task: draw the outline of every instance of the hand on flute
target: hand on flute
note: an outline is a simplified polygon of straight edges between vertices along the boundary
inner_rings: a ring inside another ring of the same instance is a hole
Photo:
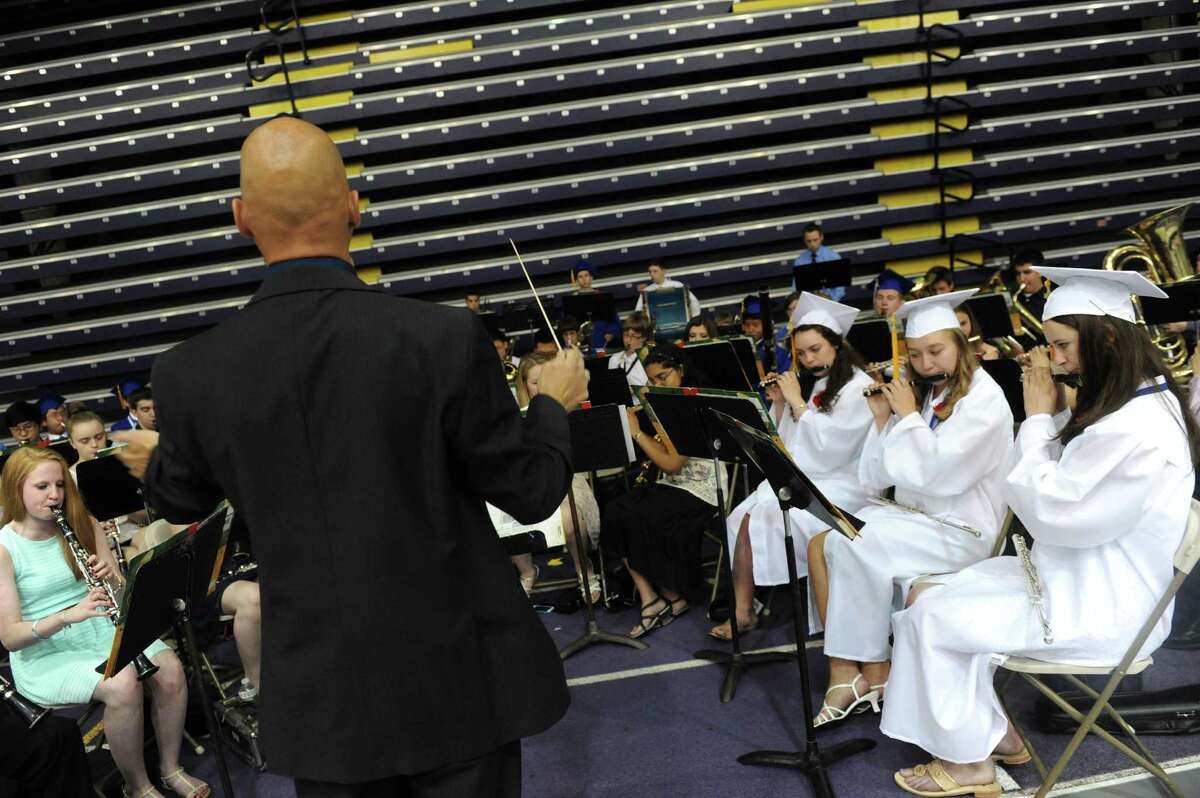
[[[1022,378],[1025,410],[1027,417],[1041,414],[1054,415],[1062,400],[1059,390],[1054,381],[1050,368],[1050,360],[1046,347],[1037,347],[1028,353],[1029,366],[1024,369]]]
[[[883,386],[883,396],[887,402],[892,412],[900,419],[918,411],[916,400],[911,384],[902,377],[898,377]]]

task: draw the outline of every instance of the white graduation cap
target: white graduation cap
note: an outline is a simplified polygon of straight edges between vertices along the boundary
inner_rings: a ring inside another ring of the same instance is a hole
[[[859,312],[857,308],[840,303],[806,291],[801,293],[795,310],[790,321],[793,329],[803,325],[819,325],[827,328],[839,335],[843,336],[853,323]]]
[[[896,319],[905,321],[904,333],[906,338],[919,338],[939,330],[947,329],[955,330],[960,328],[954,309],[969,297],[977,293],[979,289],[973,288],[949,292],[909,301],[903,304],[896,312]]]
[[[1066,315],[1108,315],[1130,322],[1136,322],[1136,315],[1131,296],[1136,295],[1157,298],[1167,298],[1167,294],[1138,272],[1083,268],[1038,267],[1037,272],[1058,285],[1047,300],[1042,315],[1043,321]]]

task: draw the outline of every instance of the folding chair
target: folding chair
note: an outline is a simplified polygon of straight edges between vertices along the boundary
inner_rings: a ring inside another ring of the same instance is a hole
[[[1176,783],[1160,766],[1131,727],[1108,702],[1124,676],[1139,674],[1152,664],[1152,658],[1134,659],[1200,556],[1200,502],[1192,500],[1187,527],[1174,559],[1174,578],[1116,667],[1089,667],[1056,663],[1020,657],[1009,658],[1001,667],[1011,672],[997,692],[1004,710],[1013,722],[1043,780],[1035,798],[1044,798],[1051,790],[1088,733],[1096,734],[1157,778],[1173,797],[1184,798],[1184,794]],[[1018,674],[1081,725],[1049,773],[1025,731],[1016,722],[1004,699],[1004,691],[1014,674]],[[1038,676],[1059,675],[1096,701],[1086,716],[1082,714],[1045,684]],[[1101,711],[1106,712],[1138,749],[1134,750],[1095,723]],[[1079,676],[1109,676],[1103,689],[1098,693],[1081,680]]]

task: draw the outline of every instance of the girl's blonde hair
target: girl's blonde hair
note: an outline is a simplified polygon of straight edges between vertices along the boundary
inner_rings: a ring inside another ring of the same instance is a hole
[[[61,467],[64,486],[63,512],[68,523],[86,550],[91,554],[97,554],[92,518],[85,505],[74,480],[70,477],[65,459],[52,449],[26,445],[7,457],[0,480],[0,499],[3,505],[3,514],[0,518],[0,527],[25,520],[28,514],[22,496],[24,484],[35,469],[46,462],[57,462]],[[55,529],[64,559],[77,580],[83,576],[62,533]]]
[[[522,357],[519,363],[516,379],[516,393],[519,406],[523,408],[528,406],[532,398],[528,386],[528,377],[533,368],[544,364],[554,359],[555,354],[532,352]]]

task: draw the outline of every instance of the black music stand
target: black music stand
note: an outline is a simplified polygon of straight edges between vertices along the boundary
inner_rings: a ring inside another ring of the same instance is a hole
[[[589,367],[588,397],[593,406],[608,405],[614,405],[633,406],[632,393],[626,376],[623,370],[619,368],[608,368],[608,357],[584,362],[587,363],[598,363],[598,367]]]
[[[834,260],[816,261],[809,260],[793,266],[792,271],[795,287],[798,292],[807,291],[815,293],[826,289],[838,287],[847,287],[851,284],[852,272],[852,265],[849,259],[840,256]],[[806,253],[802,253],[796,260],[802,259]],[[816,257],[808,252],[810,258]]]
[[[234,794],[215,713],[204,687],[198,646],[191,620],[191,605],[203,601],[215,587],[232,519],[232,511],[223,503],[211,514],[165,542],[135,557],[130,565],[129,574],[121,601],[120,624],[108,661],[99,668],[107,679],[131,662],[133,658],[172,627],[177,640],[185,641],[194,690],[203,708],[207,729],[216,748],[217,764],[223,792],[229,798]],[[135,605],[138,613],[130,612]]]
[[[631,444],[625,406],[609,404],[574,411],[568,416],[574,473],[592,472],[608,468],[625,468],[635,460]],[[589,581],[590,562],[579,522],[573,488],[569,488],[567,495],[583,584],[582,592],[587,615],[586,629],[583,635],[569,643],[560,650],[560,658],[564,660],[593,644],[606,643],[625,645],[642,651],[649,647],[645,642],[625,635],[603,631],[598,627]]]
[[[869,363],[890,361],[892,357],[891,334],[887,318],[877,318],[855,322],[847,332],[846,339],[863,357]]]
[[[150,515],[149,508],[145,500],[142,484],[128,472],[126,468],[114,454],[122,447],[113,447],[99,452],[95,459],[77,464],[76,471],[78,485],[86,505],[93,518],[107,520],[144,510]]]
[[[1165,299],[1154,299],[1150,301],[1139,300],[1145,322],[1151,325],[1200,320],[1200,277],[1192,277],[1160,288],[1169,296]]]
[[[614,294],[598,291],[592,292],[574,293],[562,296],[562,307],[564,315],[569,315],[573,317],[581,324],[588,322],[613,322],[617,317]]]
[[[990,339],[1010,337],[1015,335],[1011,317],[1006,299],[1002,294],[996,293],[974,295],[966,299],[964,304],[972,311],[979,323],[980,329],[975,332],[983,338]]]
[[[705,421],[704,411],[716,409],[736,418],[769,435],[775,432],[757,394],[652,387],[643,394],[643,405],[649,408],[652,420],[665,442],[669,441],[677,453],[685,456],[748,464],[740,455],[740,450],[735,441],[719,427]],[[732,555],[726,541],[727,513],[725,507],[725,488],[721,483],[719,470],[714,469],[717,491],[717,512],[720,519],[721,544],[724,550],[724,575],[729,586],[729,598],[732,652],[708,649],[694,652],[693,657],[725,666],[725,671],[719,693],[722,704],[732,701],[743,671],[755,665],[789,660],[793,655],[782,652],[746,653],[742,651],[737,620],[736,596],[733,588]]]
[[[796,657],[801,683],[801,705],[805,728],[805,749],[799,752],[755,751],[737,757],[740,764],[786,767],[800,770],[807,775],[818,798],[832,798],[835,794],[827,770],[830,765],[854,754],[870,750],[877,744],[874,740],[862,738],[841,742],[822,751],[816,741],[806,654],[807,626],[807,597],[800,584],[794,557],[794,543],[791,537],[789,511],[794,508],[809,511],[846,537],[855,538],[864,523],[829,503],[817,488],[794,464],[775,438],[718,411],[709,411],[710,422],[733,439],[744,458],[757,466],[775,491],[784,520],[784,539],[793,599],[793,623],[797,649]]]
[[[762,371],[762,364],[758,358],[754,341],[747,336],[739,335],[725,339],[732,345],[747,378],[752,384],[766,376]]]
[[[46,447],[60,454],[66,461],[69,466],[74,465],[78,460],[78,454],[66,438],[47,442]]]
[[[704,374],[708,383],[697,387],[746,392],[753,391],[753,386],[732,343],[726,340],[712,340],[685,345],[682,352],[689,365],[695,369],[695,374]]]

